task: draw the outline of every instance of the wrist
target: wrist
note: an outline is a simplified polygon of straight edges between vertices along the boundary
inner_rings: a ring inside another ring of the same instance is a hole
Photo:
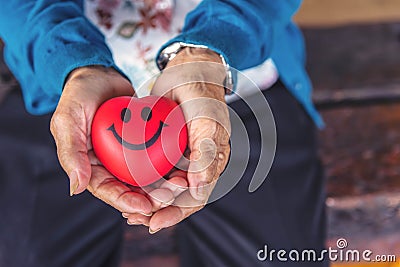
[[[112,75],[117,74],[120,76],[118,72],[113,68],[100,65],[89,65],[91,66],[87,66],[79,67],[71,71],[68,75],[65,81],[65,84],[71,80],[76,79],[82,79],[88,77],[98,77],[99,74],[108,74]]]
[[[201,87],[196,90],[204,90],[206,85],[207,91],[220,91],[223,98],[225,94],[225,89],[223,86],[223,82],[225,78],[226,74],[225,68],[223,67],[221,58],[219,54],[207,48],[186,47],[176,53],[176,55],[167,63],[164,70],[168,72],[172,72],[179,77],[177,80],[182,80],[182,84],[193,81],[203,81],[202,83],[192,84],[190,88]]]
[[[229,65],[228,65],[224,56],[214,51],[203,45],[188,44],[180,42],[176,42],[164,48],[160,53],[156,60],[157,65],[161,71],[178,65],[184,65],[187,63],[194,63],[198,62],[205,63],[209,62],[212,63],[205,67],[203,66],[198,69],[195,67],[199,65],[191,65],[192,72],[205,73],[212,76],[214,79],[221,80],[226,94],[231,94],[234,89],[234,79],[232,71]]]
[[[115,69],[111,67],[105,67],[101,65],[91,65],[77,68],[70,72],[66,80],[63,88],[63,92],[61,97],[70,96],[75,99],[80,99],[84,101],[90,100],[91,103],[97,105],[113,97],[124,95],[134,95],[134,91],[129,81]]]
[[[177,53],[175,57],[173,58],[167,63],[166,68],[174,66],[181,64],[195,62],[212,62],[221,64],[223,63],[221,58],[219,54],[207,48],[187,47],[185,47]]]

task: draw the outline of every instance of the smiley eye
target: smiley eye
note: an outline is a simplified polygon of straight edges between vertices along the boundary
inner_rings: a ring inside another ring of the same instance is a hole
[[[141,116],[144,121],[149,121],[152,117],[152,110],[148,107],[144,107],[141,112]]]
[[[126,108],[124,108],[121,112],[121,120],[126,123],[130,121],[131,117],[131,113],[130,109]]]

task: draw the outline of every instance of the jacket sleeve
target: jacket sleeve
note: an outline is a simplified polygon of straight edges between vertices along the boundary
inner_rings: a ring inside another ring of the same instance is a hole
[[[105,43],[104,36],[85,17],[83,13],[83,1],[41,0],[9,0],[2,2],[0,10],[0,36],[5,44],[4,56],[6,63],[19,81],[22,89],[27,110],[34,114],[43,114],[54,110],[61,94],[65,79],[72,70],[78,67],[90,65],[102,65],[118,69],[115,65],[110,51]]]
[[[204,0],[190,13],[187,15],[184,27],[181,34],[164,45],[160,50],[175,42],[181,42],[205,45],[224,56],[232,67],[240,70],[252,67],[262,63],[269,57],[273,44],[273,32],[275,28],[290,24],[291,18],[301,4],[301,0]]]

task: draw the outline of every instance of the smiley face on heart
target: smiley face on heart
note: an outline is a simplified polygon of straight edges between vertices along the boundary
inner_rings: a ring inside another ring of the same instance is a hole
[[[180,160],[187,145],[187,130],[184,115],[177,103],[165,97],[151,96],[139,98],[123,96],[110,99],[101,105],[95,115],[92,124],[92,139],[93,149],[97,157],[108,171],[122,181],[135,186],[145,186],[154,182],[166,175]]]

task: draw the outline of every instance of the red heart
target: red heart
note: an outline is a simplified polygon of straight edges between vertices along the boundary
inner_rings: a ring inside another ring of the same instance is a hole
[[[122,181],[135,186],[145,186],[156,181],[169,172],[180,160],[187,145],[187,130],[183,112],[175,102],[165,97],[149,96],[141,98],[123,96],[110,99],[101,105],[95,114],[92,125],[92,142],[94,151],[97,157],[108,171]]]

